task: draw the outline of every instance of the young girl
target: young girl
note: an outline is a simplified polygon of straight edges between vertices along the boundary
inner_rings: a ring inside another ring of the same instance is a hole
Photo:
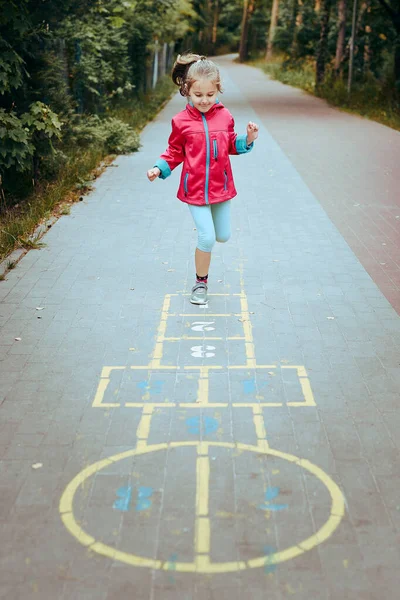
[[[179,55],[173,67],[172,78],[175,84],[179,86],[181,95],[185,96],[188,100],[186,107],[172,119],[172,129],[166,150],[147,173],[148,180],[152,181],[158,177],[165,179],[170,175],[173,169],[183,162],[183,167],[177,197],[188,205],[198,233],[198,241],[195,253],[196,281],[193,287],[190,299],[191,303],[202,305],[207,303],[208,277],[212,249],[216,241],[225,242],[230,238],[230,201],[237,193],[234,184],[229,156],[246,153],[251,150],[258,135],[258,125],[252,122],[247,124],[247,135],[237,135],[234,130],[234,119],[230,113],[217,98],[217,94],[222,92],[220,74],[217,66],[205,57],[194,54]]]

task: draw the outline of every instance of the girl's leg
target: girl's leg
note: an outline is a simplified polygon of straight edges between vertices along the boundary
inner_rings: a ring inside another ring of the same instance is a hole
[[[196,247],[195,256],[196,277],[201,278],[208,277],[209,268],[211,260],[211,252],[205,252]]]
[[[198,241],[195,253],[196,283],[192,291],[191,302],[195,304],[205,304],[207,301],[207,292],[208,274],[211,258],[211,251],[216,241],[214,223],[210,205],[198,206],[188,205],[196,226],[198,234]]]
[[[195,256],[196,273],[199,277],[203,277],[207,276],[211,258],[211,252],[216,240],[213,218],[210,205],[196,206],[192,205],[188,205],[197,229],[198,237],[198,241]]]
[[[211,205],[211,209],[212,215],[216,236],[216,241],[223,243],[229,240],[231,233],[231,219],[230,215],[231,209],[231,200],[222,202]]]

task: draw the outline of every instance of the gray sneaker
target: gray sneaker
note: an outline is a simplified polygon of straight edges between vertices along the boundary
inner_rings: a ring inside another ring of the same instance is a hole
[[[207,285],[203,282],[198,282],[193,286],[191,294],[190,303],[198,305],[203,305],[207,304],[208,300],[207,293]]]

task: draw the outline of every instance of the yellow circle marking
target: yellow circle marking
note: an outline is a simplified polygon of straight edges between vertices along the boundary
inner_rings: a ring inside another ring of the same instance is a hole
[[[320,544],[329,538],[338,526],[344,514],[345,508],[343,496],[338,486],[322,469],[305,459],[301,459],[293,455],[269,448],[260,449],[259,447],[240,443],[206,442],[209,447],[215,446],[231,448],[274,456],[291,462],[307,470],[319,479],[327,488],[331,496],[332,504],[329,518],[315,534],[293,546],[278,552],[245,561],[238,561],[211,563],[207,557],[202,557],[197,562],[189,563],[164,561],[147,558],[121,551],[97,541],[79,526],[73,515],[73,502],[76,491],[89,477],[106,467],[125,458],[172,448],[187,446],[198,446],[198,442],[173,442],[147,446],[127,451],[97,462],[82,470],[67,486],[60,500],[59,508],[62,520],[66,528],[80,543],[101,555],[138,567],[148,567],[154,569],[171,570],[183,572],[218,573],[231,572],[274,564],[286,561],[296,557]]]

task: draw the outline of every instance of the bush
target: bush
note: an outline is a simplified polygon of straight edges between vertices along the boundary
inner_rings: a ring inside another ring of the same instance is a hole
[[[40,163],[40,174],[41,178],[50,181],[55,180],[65,167],[68,163],[68,157],[65,153],[60,150],[56,149],[50,154],[41,158]]]
[[[139,150],[140,145],[140,136],[128,125],[119,119],[111,117],[104,120],[101,127],[105,148],[106,147],[108,153],[125,154]]]
[[[80,124],[73,128],[72,139],[78,145],[86,147],[92,145],[103,146],[106,153],[120,154],[124,154],[137,151],[140,146],[140,136],[134,130],[134,129],[116,117],[109,117],[105,119],[101,119],[96,115],[90,117]]]

